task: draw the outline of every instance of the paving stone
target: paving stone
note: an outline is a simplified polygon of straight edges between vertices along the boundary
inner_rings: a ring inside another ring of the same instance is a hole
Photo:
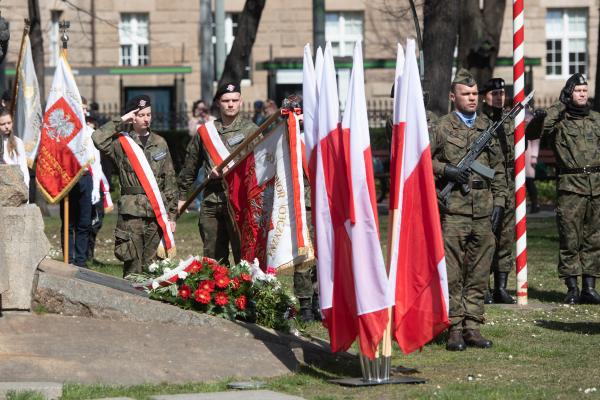
[[[34,392],[39,393],[46,399],[51,400],[58,399],[62,396],[63,386],[61,383],[51,382],[0,382],[0,399],[5,399],[7,394],[10,392]]]
[[[289,395],[267,390],[251,390],[249,391],[235,391],[219,392],[187,394],[169,395],[151,396],[150,400],[236,400],[240,399],[249,400],[304,400],[303,398],[296,396]]]

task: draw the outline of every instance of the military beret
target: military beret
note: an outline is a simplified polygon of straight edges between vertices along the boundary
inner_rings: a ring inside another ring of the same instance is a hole
[[[126,114],[130,112],[138,109],[142,109],[151,106],[151,101],[149,96],[145,95],[139,95],[135,97],[134,97],[127,101],[127,102],[125,106],[124,114]]]
[[[217,91],[214,98],[219,99],[223,94],[230,93],[240,93],[241,95],[241,90],[239,82],[229,82],[220,86]]]
[[[491,91],[503,89],[505,88],[505,83],[504,79],[500,78],[492,78],[486,82],[479,90],[479,94],[484,94]]]
[[[465,85],[471,87],[477,84],[471,73],[467,70],[463,68],[461,68],[456,74],[452,82],[452,84],[460,84]]]
[[[585,85],[589,84],[588,83],[584,75],[580,73],[575,73],[568,79],[565,86],[569,87],[570,86]]]

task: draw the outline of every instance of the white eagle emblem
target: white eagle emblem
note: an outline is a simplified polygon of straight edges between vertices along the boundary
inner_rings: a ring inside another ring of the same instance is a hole
[[[145,107],[146,103],[146,101],[144,100],[140,100],[139,103],[139,107]]]
[[[65,115],[64,110],[60,109],[56,109],[51,112],[48,118],[48,124],[44,123],[45,128],[48,136],[49,137],[59,143],[61,139],[65,139],[69,137],[73,132],[75,126],[70,120],[69,115]]]
[[[233,84],[229,84],[226,89],[227,91],[232,92],[234,91],[235,87]]]

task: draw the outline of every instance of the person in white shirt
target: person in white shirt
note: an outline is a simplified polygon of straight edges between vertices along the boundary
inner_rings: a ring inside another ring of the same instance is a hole
[[[30,179],[25,150],[24,148],[23,141],[13,133],[13,123],[12,116],[9,110],[5,108],[0,108],[0,136],[2,137],[3,151],[2,155],[4,163],[11,165],[19,165],[21,172],[22,172],[25,184],[29,187],[29,183]]]

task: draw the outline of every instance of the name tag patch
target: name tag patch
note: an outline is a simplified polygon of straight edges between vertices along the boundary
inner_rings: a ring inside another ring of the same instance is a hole
[[[155,161],[159,161],[163,159],[167,156],[167,152],[166,151],[162,151],[158,153],[157,153],[152,156],[152,159]]]
[[[228,139],[227,140],[228,145],[230,146],[234,146],[242,142],[244,139],[245,138],[243,134],[239,134],[235,136]]]

